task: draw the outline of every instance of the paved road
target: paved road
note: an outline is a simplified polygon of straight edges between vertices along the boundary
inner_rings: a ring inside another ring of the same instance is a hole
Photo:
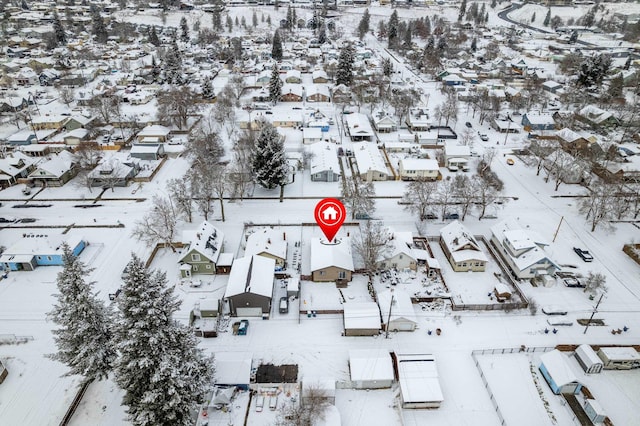
[[[509,13],[522,7],[522,4],[512,4],[507,8],[503,10],[498,13],[498,17],[508,22],[522,27],[533,31],[548,34],[552,34],[552,32],[544,30],[519,22],[513,20],[508,17]]]

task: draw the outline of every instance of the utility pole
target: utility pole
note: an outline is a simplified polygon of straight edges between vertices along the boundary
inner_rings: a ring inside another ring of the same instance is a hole
[[[555,242],[557,236],[559,232],[561,224],[562,224],[564,217],[565,216],[562,216],[557,228],[554,234],[554,236],[552,242]]]
[[[391,298],[390,303],[389,310],[386,327],[386,331],[385,338],[387,338],[388,339],[390,323],[391,313],[394,300],[393,290],[391,290]]]
[[[595,314],[604,295],[604,293],[602,293],[596,305],[595,306],[591,315],[583,333],[584,334],[586,334],[587,331]]]

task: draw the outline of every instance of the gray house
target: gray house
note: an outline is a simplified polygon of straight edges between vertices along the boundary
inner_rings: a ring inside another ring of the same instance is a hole
[[[235,316],[252,317],[268,316],[270,312],[273,293],[275,261],[274,259],[258,255],[245,257],[234,260],[224,297],[228,301],[231,315]]]
[[[308,146],[307,150],[310,155],[310,166],[311,180],[313,181],[326,182],[335,182],[340,181],[341,171],[335,145],[327,142],[319,142]]]

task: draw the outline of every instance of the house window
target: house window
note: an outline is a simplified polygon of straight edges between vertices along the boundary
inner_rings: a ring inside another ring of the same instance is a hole
[[[37,256],[38,261],[39,260],[42,260],[42,256]]]
[[[197,262],[201,260],[201,258],[200,254],[194,253],[192,253],[191,256],[191,260],[195,262]]]
[[[319,271],[319,276],[325,276],[325,272],[326,271],[323,270]]]
[[[344,271],[340,271],[338,274],[338,278],[341,279],[346,279],[346,272]]]
[[[47,261],[52,261],[52,257],[51,256],[47,256]]]
[[[198,271],[198,265],[192,265],[193,271],[196,272]]]
[[[467,263],[465,262],[463,262],[462,265],[462,267],[467,267]]]
[[[401,260],[403,259],[403,255],[401,253],[399,256],[400,261]]]
[[[210,270],[212,266],[211,264],[207,264],[205,267]]]

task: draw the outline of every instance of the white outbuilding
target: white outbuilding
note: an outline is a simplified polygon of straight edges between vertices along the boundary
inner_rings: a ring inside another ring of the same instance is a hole
[[[349,350],[349,360],[350,378],[352,385],[355,389],[372,389],[391,388],[394,378],[394,373],[390,353],[382,349],[373,350],[367,349]]]

